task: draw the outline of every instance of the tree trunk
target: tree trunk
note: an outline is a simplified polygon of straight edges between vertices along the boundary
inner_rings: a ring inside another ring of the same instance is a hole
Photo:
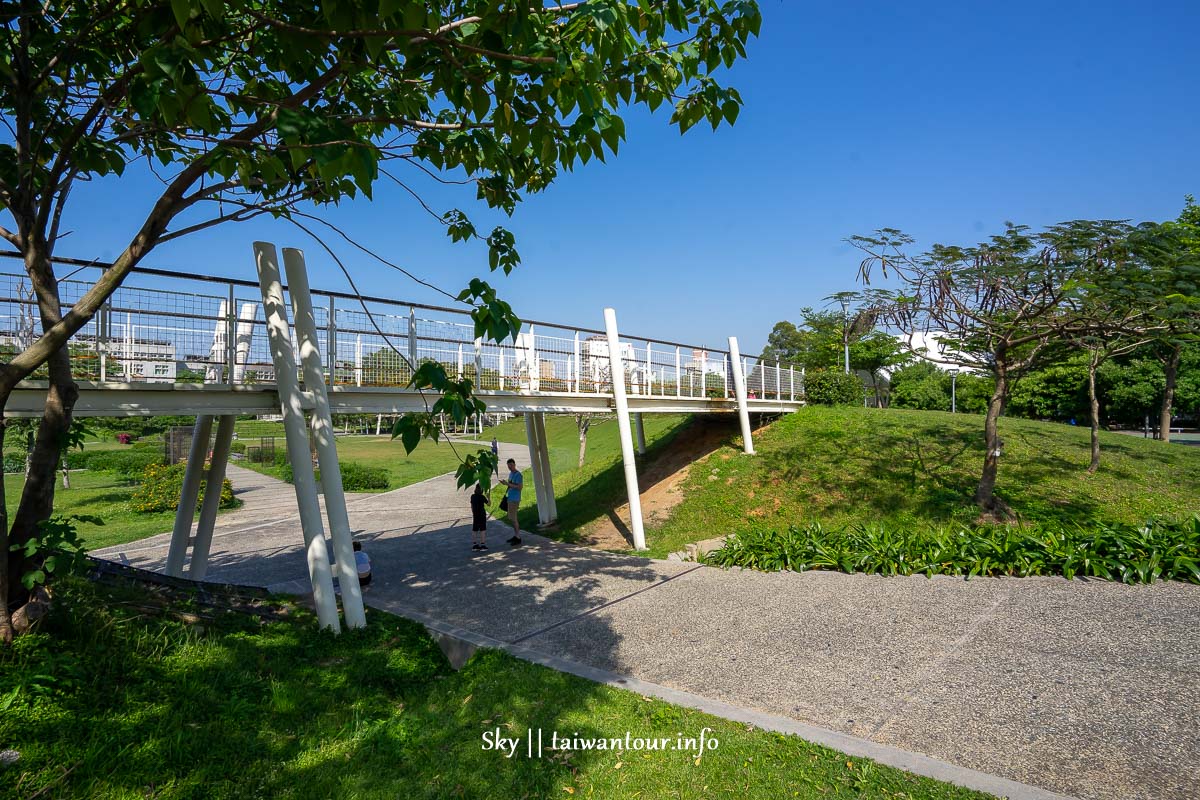
[[[1099,363],[1098,353],[1093,352],[1089,361],[1088,378],[1088,387],[1090,414],[1090,462],[1087,472],[1092,475],[1097,471],[1100,464],[1100,449],[1098,433],[1100,424],[1099,411],[1099,405],[1096,390],[1096,374]]]
[[[998,471],[1001,443],[998,433],[998,419],[1003,409],[1007,386],[1006,373],[1001,369],[997,374],[995,390],[989,401],[985,418],[985,441],[986,451],[982,475],[975,494],[975,500],[981,509],[994,515],[997,510],[997,501],[994,492]]]
[[[1165,387],[1160,414],[1160,439],[1165,442],[1170,442],[1170,431],[1172,416],[1174,395],[1176,390],[1177,374],[1182,352],[1182,345],[1176,344],[1164,364],[1165,382]]]
[[[73,409],[79,391],[72,378],[68,343],[64,343],[48,357],[49,386],[42,417],[30,456],[29,469],[19,504],[9,531],[10,547],[21,547],[37,534],[40,523],[49,518],[52,512],[60,457],[71,422]],[[37,297],[43,332],[62,320],[58,288],[49,259],[48,248],[35,246],[26,253],[26,269],[30,276]],[[19,554],[9,553],[6,594],[10,611],[17,609],[28,600],[28,593],[21,582],[22,575],[37,563],[37,557],[29,559]],[[0,399],[0,407],[7,403],[7,391]]]
[[[9,552],[8,519],[4,479],[4,472],[0,468],[0,643],[11,643],[14,635],[8,603],[8,570]],[[3,405],[0,405],[0,452],[2,454],[7,424],[3,417]]]
[[[578,416],[577,423],[579,434],[579,444],[578,467],[581,469],[584,465],[587,441],[588,430],[590,426],[590,418]]]

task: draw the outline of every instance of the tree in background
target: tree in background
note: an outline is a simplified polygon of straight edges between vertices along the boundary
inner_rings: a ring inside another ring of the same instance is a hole
[[[480,233],[461,210],[432,211],[412,180],[468,183],[486,205],[511,214],[525,193],[543,191],[562,170],[616,153],[626,130],[618,111],[626,105],[673,106],[672,121],[682,132],[705,120],[714,128],[737,119],[741,97],[716,82],[713,74],[744,56],[748,38],[757,34],[761,18],[754,0],[668,0],[654,3],[593,0],[553,5],[464,0],[437,4],[391,0],[323,0],[319,3],[276,0],[101,0],[92,3],[47,0],[5,4],[0,11],[0,112],[10,139],[0,143],[0,207],[14,222],[0,236],[19,252],[36,297],[41,335],[0,368],[0,412],[15,386],[47,363],[50,385],[35,444],[32,467],[10,527],[7,506],[0,504],[0,640],[13,637],[10,613],[29,597],[23,580],[40,557],[26,546],[52,511],[55,470],[77,396],[67,344],[155,246],[222,224],[267,215],[286,219],[315,236],[321,221],[306,211],[360,195],[370,198],[379,179],[399,183],[457,241],[478,240],[487,246],[489,268],[507,273],[520,262],[513,235],[503,227]],[[163,185],[146,214],[121,232],[113,265],[66,311],[61,302],[53,262],[75,184],[90,181],[121,195],[115,178],[130,169]],[[424,434],[437,436],[436,413],[480,413],[470,385],[430,366],[413,378],[442,396],[430,411],[395,431],[409,448]],[[488,283],[475,278],[454,300],[471,305],[477,335],[499,340],[516,335],[521,321]],[[490,452],[467,458],[459,480],[487,479]]]

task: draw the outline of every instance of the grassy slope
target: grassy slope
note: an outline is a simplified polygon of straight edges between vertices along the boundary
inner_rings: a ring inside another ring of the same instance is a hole
[[[129,508],[129,500],[137,483],[119,476],[105,473],[82,471],[71,473],[72,489],[63,489],[60,476],[55,496],[55,513],[60,515],[83,514],[98,516],[106,522],[105,526],[97,526],[90,523],[78,523],[78,529],[82,540],[89,549],[97,549],[138,539],[172,530],[175,512],[136,513]],[[18,504],[23,483],[22,475],[5,475],[5,490],[7,505],[11,512]]]
[[[560,530],[556,535],[566,541],[577,541],[579,529],[626,500],[618,427],[615,419],[593,422],[589,430],[584,467],[578,468],[578,428],[574,417],[547,415],[546,422]],[[649,459],[661,451],[686,424],[688,417],[679,415],[645,414],[644,425]],[[493,434],[501,441],[526,444],[524,421],[518,417],[486,431],[481,438],[489,441]],[[537,522],[531,472],[525,471],[528,490],[523,500],[522,527],[533,529]]]
[[[378,437],[372,436],[341,436],[336,439],[339,459],[344,462],[353,462],[368,466],[385,468],[389,475],[389,490],[409,485],[439,475],[454,471],[459,464],[451,445],[423,440],[413,454],[406,454],[399,440],[392,440],[389,434]],[[279,468],[250,462],[242,458],[237,464],[276,477],[280,474]],[[456,443],[459,454],[471,453],[476,446]],[[287,445],[280,437],[274,445],[282,450]],[[246,439],[248,444],[256,444],[258,439]]]
[[[242,617],[226,617],[194,626],[146,615],[121,603],[145,603],[144,594],[67,583],[47,627],[0,652],[0,747],[20,751],[18,764],[0,769],[0,796],[85,798],[361,798],[527,797],[824,798],[895,797],[916,800],[982,798],[981,795],[856,759],[791,737],[767,733],[522,662],[498,651],[482,651],[458,673],[453,672],[420,626],[372,610],[368,628],[336,637],[318,633],[310,614],[293,610],[294,620],[261,626]],[[482,734],[500,728],[506,737],[523,737],[529,728],[587,737],[694,737],[706,726],[720,745],[697,760],[685,752],[578,752],[566,758],[527,759],[523,748],[510,759],[482,748]]]
[[[732,446],[724,447],[694,469],[684,487],[685,499],[665,523],[648,533],[652,552],[663,555],[690,542],[736,532],[753,524],[783,527],[812,520],[834,525],[851,523],[908,525],[919,522],[973,521],[978,513],[970,500],[983,462],[982,416],[919,411],[810,407],[780,420],[756,434],[756,457],[745,456]],[[1178,517],[1200,511],[1200,449],[1102,432],[1102,466],[1096,475],[1088,476],[1088,429],[1016,419],[1001,419],[1000,430],[1005,445],[996,492],[1024,519],[1081,521],[1093,516],[1115,522],[1138,522],[1154,514]]]

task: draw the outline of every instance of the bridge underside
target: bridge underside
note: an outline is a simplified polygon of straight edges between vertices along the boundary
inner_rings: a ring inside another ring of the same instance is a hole
[[[279,414],[281,402],[275,385],[224,385],[79,382],[79,397],[73,414],[78,417],[117,417],[163,415],[206,415]],[[515,413],[609,413],[616,409],[612,394],[479,392],[490,412]],[[396,414],[425,410],[437,397],[431,393],[422,394],[405,388],[334,386],[327,389],[332,414]],[[627,400],[630,413],[738,413],[737,398],[721,399],[630,395]],[[40,417],[43,411],[46,392],[45,381],[27,381],[16,387],[4,411],[7,417]],[[803,405],[801,401],[748,399],[747,410],[755,414],[793,413]],[[311,397],[303,404],[311,408]]]

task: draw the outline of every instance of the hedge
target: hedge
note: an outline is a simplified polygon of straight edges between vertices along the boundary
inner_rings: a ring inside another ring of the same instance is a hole
[[[804,377],[805,400],[809,403],[823,405],[862,405],[865,391],[864,385],[857,375],[831,371],[820,370],[807,373]]]
[[[388,471],[383,468],[363,465],[355,462],[344,461],[339,464],[342,480],[342,486],[344,491],[377,491],[389,489],[390,484]],[[285,461],[280,470],[280,478],[292,484],[294,476],[291,463]],[[319,469],[315,471],[318,482],[320,479],[320,472]]]

